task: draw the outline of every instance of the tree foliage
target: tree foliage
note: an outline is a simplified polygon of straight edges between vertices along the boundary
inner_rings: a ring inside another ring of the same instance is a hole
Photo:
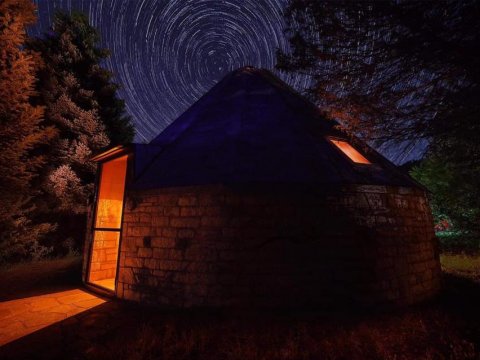
[[[339,120],[345,128],[370,138],[403,139],[407,138],[430,137],[450,130],[452,116],[456,115],[458,102],[473,101],[472,95],[477,95],[480,60],[478,54],[480,27],[478,20],[480,14],[478,2],[453,0],[434,3],[430,2],[366,1],[359,2],[341,1],[291,0],[286,12],[291,49],[289,53],[278,52],[278,69],[304,73],[312,76],[312,86],[308,91],[330,117]]]
[[[101,66],[101,62],[109,56],[108,51],[98,46],[100,39],[98,32],[90,25],[86,16],[79,13],[68,14],[58,13],[55,17],[51,31],[36,39],[27,39],[26,27],[36,22],[35,8],[31,0],[0,0],[0,174],[0,261],[12,261],[24,258],[40,258],[54,249],[61,252],[62,246],[71,250],[73,241],[80,243],[84,236],[87,197],[92,193],[96,166],[90,161],[92,154],[111,144],[127,143],[133,141],[134,129],[129,116],[125,112],[125,103],[117,97],[118,85],[112,81],[112,74]]]
[[[480,129],[480,55],[480,4],[474,0],[449,0],[440,2],[404,1],[337,1],[291,0],[285,14],[288,25],[286,32],[292,46],[288,53],[278,52],[278,68],[285,71],[300,72],[311,76],[312,86],[307,92],[319,105],[328,117],[338,120],[346,131],[380,143],[423,139],[429,142],[428,161],[424,166],[425,171],[439,170],[439,176],[427,176],[440,182],[443,172],[432,164],[439,162],[460,182],[455,182],[449,176],[450,187],[459,186],[453,192],[471,214],[477,214],[480,207],[480,147],[477,140]],[[470,221],[461,222],[470,229],[478,229],[480,218],[473,216]],[[435,196],[437,187],[429,182]],[[473,197],[469,200],[467,195],[470,191]]]
[[[42,236],[54,228],[47,223],[35,225],[29,217],[34,209],[32,198],[35,194],[32,183],[40,167],[44,165],[46,159],[37,151],[40,146],[48,143],[55,134],[55,129],[42,125],[43,107],[32,104],[31,99],[35,95],[36,69],[35,54],[23,48],[26,38],[26,26],[35,22],[34,5],[28,0],[5,0],[0,2],[0,168],[0,256],[0,262],[10,259],[23,257],[30,253],[39,254],[47,251],[37,243]]]
[[[85,49],[77,46],[74,42],[74,35],[61,26],[55,26],[56,31],[50,33],[43,38],[31,41],[30,47],[38,51],[43,61],[43,65],[39,72],[39,80],[38,84],[39,96],[38,101],[45,106],[45,122],[58,130],[58,135],[52,145],[44,149],[50,161],[43,169],[42,188],[47,190],[51,196],[46,202],[42,197],[42,203],[56,211],[60,210],[65,212],[80,213],[85,212],[86,198],[94,176],[94,166],[89,160],[93,153],[107,146],[110,142],[103,124],[99,115],[99,105],[93,95],[93,91],[84,87],[83,73],[77,70],[83,68]],[[81,195],[76,202],[71,201],[72,192],[58,191],[58,185],[55,181],[63,177],[58,174],[64,172],[68,168],[71,173],[69,177],[72,182],[74,177],[79,184],[82,178],[81,188],[76,193]],[[61,18],[56,17],[55,24],[64,25]]]
[[[480,170],[478,163],[469,158],[469,152],[458,154],[465,149],[460,140],[458,144],[452,143],[453,150],[449,152],[448,148],[444,148],[436,150],[430,150],[426,157],[416,166],[411,170],[410,174],[418,181],[424,185],[431,191],[432,195],[431,203],[434,216],[437,223],[446,217],[451,221],[455,229],[460,230],[474,236],[480,234],[480,208],[479,204],[480,192],[480,180],[478,177]]]
[[[124,144],[132,142],[135,133],[131,118],[126,114],[124,101],[118,97],[117,92],[120,86],[113,81],[113,74],[102,66],[101,62],[110,56],[110,50],[98,46],[101,40],[99,32],[90,24],[87,16],[79,11],[68,14],[58,12],[55,17],[53,27],[54,34],[50,34],[50,40],[56,36],[64,39],[68,38],[71,48],[72,69],[78,76],[82,88],[92,91],[92,97],[98,106],[98,115],[105,128],[106,133],[111,143],[115,145]]]
[[[42,149],[50,161],[42,169],[42,176],[38,185],[43,191],[43,195],[36,198],[42,218],[56,217],[59,221],[58,231],[52,240],[55,245],[67,238],[74,237],[77,243],[81,243],[85,229],[85,217],[87,198],[92,194],[96,166],[90,160],[91,156],[107,146],[131,142],[135,133],[130,118],[126,115],[124,103],[117,96],[118,85],[112,81],[112,74],[101,66],[101,62],[109,55],[108,51],[97,46],[100,40],[98,32],[90,25],[86,16],[80,13],[57,13],[54,18],[52,29],[41,37],[29,40],[29,48],[39,53],[42,65],[38,73],[38,93],[37,102],[45,107],[45,123],[57,129],[57,136],[51,145]]]

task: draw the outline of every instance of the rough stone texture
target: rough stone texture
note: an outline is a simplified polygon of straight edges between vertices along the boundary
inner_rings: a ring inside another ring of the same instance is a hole
[[[431,213],[424,193],[416,189],[379,186],[352,186],[335,189],[316,189],[291,185],[285,186],[253,186],[236,188],[223,186],[184,187],[128,193],[125,209],[116,295],[120,298],[177,307],[204,306],[301,306],[333,305],[400,306],[427,299],[436,293],[440,285],[440,271],[436,239],[433,230]]]

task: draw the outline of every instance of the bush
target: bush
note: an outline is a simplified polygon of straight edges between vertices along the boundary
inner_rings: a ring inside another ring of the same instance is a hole
[[[480,252],[480,237],[468,235],[459,231],[442,231],[437,233],[440,243],[441,251],[445,253],[468,253],[472,254]]]
[[[469,240],[470,237],[478,237],[480,234],[480,208],[476,194],[479,191],[470,182],[466,181],[467,176],[464,176],[461,171],[438,157],[430,156],[414,167],[410,172],[411,176],[426,187],[430,192],[430,199],[434,220],[437,226],[436,230],[460,233],[463,235],[456,240]]]

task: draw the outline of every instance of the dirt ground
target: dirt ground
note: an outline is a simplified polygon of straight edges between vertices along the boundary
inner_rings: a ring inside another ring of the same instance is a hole
[[[278,312],[210,310],[205,309],[177,311],[141,306],[99,297],[80,288],[80,259],[67,259],[20,265],[0,272],[0,334],[16,316],[24,316],[26,320],[33,314],[41,319],[38,312],[57,313],[34,328],[32,332],[8,342],[0,347],[0,359],[228,359],[456,359],[480,359],[480,271],[475,264],[478,259],[444,257],[444,290],[438,298],[428,303],[389,313],[372,312],[368,313],[344,312],[329,313],[318,311]],[[16,303],[16,312],[5,313]],[[62,306],[63,312],[55,310]]]

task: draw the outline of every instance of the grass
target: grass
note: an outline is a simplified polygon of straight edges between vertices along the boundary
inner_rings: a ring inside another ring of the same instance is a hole
[[[11,299],[25,297],[51,292],[57,291],[74,286],[81,286],[81,280],[80,276],[81,266],[81,257],[77,256],[71,256],[62,258],[25,262],[18,263],[0,268],[0,301],[10,300]]]
[[[461,254],[447,254],[449,253],[440,255],[440,259],[443,271],[448,274],[458,275],[458,276],[470,279],[480,282],[480,254],[475,255]]]
[[[263,360],[352,359],[480,359],[480,255],[442,254],[441,259],[444,275],[444,291],[435,301],[388,313],[373,312],[369,313],[347,312],[327,313],[320,311],[277,312],[273,311],[182,310],[176,311],[140,306],[117,301],[110,302],[0,348],[0,359],[20,359],[24,358],[142,360],[154,359],[197,360]],[[12,294],[29,288],[40,290],[47,287],[78,284],[79,261],[70,259],[34,264],[35,276],[28,264],[14,267],[0,274],[0,290],[13,286]],[[28,284],[20,286],[13,283]]]
[[[308,318],[297,314],[286,317],[278,315],[273,317],[258,313],[255,317],[234,315],[214,320],[210,319],[201,322],[189,321],[187,326],[177,319],[168,319],[158,324],[152,319],[144,322],[132,332],[132,336],[128,338],[104,343],[104,347],[91,354],[96,359],[236,359],[282,359],[286,360],[305,359],[474,359],[476,355],[475,344],[460,333],[453,321],[436,308],[386,315],[371,315],[367,318],[327,317],[309,313]]]
[[[22,261],[15,263],[2,263],[0,266],[0,276],[11,274],[15,274],[21,276],[26,272],[32,273],[32,269],[36,269],[44,267],[51,269],[44,273],[53,273],[57,272],[53,269],[64,268],[68,268],[76,271],[81,264],[82,260],[81,256],[77,254],[73,254],[68,256],[58,257],[49,257],[39,260],[28,260]]]

